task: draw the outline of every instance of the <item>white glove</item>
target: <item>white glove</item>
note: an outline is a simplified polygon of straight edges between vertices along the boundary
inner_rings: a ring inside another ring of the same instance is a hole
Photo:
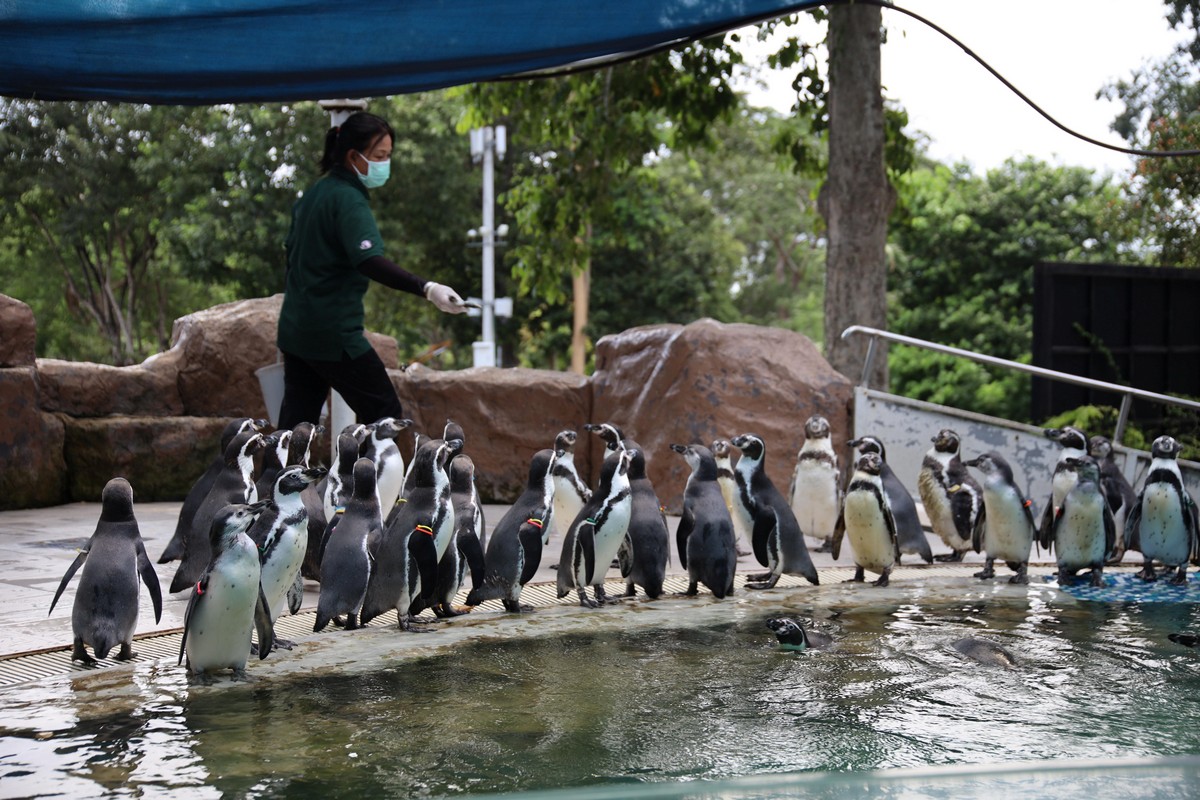
[[[424,290],[425,297],[443,312],[451,314],[459,314],[467,312],[463,300],[456,291],[449,287],[435,282],[428,282]]]

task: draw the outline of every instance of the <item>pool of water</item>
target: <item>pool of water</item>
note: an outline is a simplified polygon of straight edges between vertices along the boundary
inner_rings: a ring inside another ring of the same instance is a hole
[[[10,689],[0,695],[0,797],[115,794],[153,796],[187,788],[187,796],[308,797],[440,796],[591,787],[629,797],[684,781],[776,780],[779,788],[802,776],[824,775],[834,783],[869,771],[1062,760],[1116,760],[1200,755],[1200,655],[1167,640],[1169,632],[1200,629],[1195,604],[1108,604],[1073,600],[1050,587],[989,587],[964,580],[927,590],[882,591],[860,586],[761,594],[729,602],[672,600],[602,610],[546,609],[520,620],[475,614],[431,634],[404,634],[385,627],[327,636],[253,666],[254,683],[191,687],[174,663],[158,663]],[[797,615],[836,639],[830,650],[780,652],[762,621],[777,614]],[[985,638],[1013,652],[1020,664],[1012,671],[966,660],[949,645],[964,634]],[[819,796],[861,796],[863,782],[854,780],[844,793]],[[1166,785],[1176,791],[1184,773],[1167,772]],[[728,789],[721,796],[769,796]],[[945,796],[972,796],[959,787]]]

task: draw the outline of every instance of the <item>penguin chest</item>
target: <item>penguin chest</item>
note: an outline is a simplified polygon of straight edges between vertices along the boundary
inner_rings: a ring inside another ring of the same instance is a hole
[[[594,562],[594,574],[590,577],[581,573],[585,572],[585,563],[583,559],[579,559],[580,571],[576,576],[577,586],[594,585],[603,581],[605,575],[625,539],[631,517],[631,502],[629,496],[608,507],[603,519],[597,520],[593,536]]]
[[[731,476],[718,478],[718,483],[721,489],[722,495],[730,512],[735,534],[746,539],[750,538],[754,527],[753,514],[741,495],[741,487],[736,479]]]
[[[186,650],[189,663],[193,671],[227,668],[243,669],[248,658],[255,610],[259,591],[259,567],[256,549],[251,545],[222,555],[213,566],[205,593],[195,607],[187,623],[188,635]]]
[[[1033,529],[1025,512],[1022,498],[1007,490],[999,491],[985,490],[984,497],[986,524],[984,539],[984,548],[989,557],[1009,562],[1021,563],[1028,560],[1033,540]]]
[[[948,493],[939,475],[929,468],[923,468],[918,476],[918,490],[932,529],[945,542],[956,549],[962,549],[963,542],[959,536],[953,517],[953,511]]]
[[[1147,559],[1156,559],[1173,566],[1186,562],[1189,555],[1189,537],[1184,521],[1184,510],[1180,501],[1180,496],[1173,486],[1162,481],[1147,485],[1143,492],[1142,513],[1139,531],[1142,554]]]
[[[828,463],[814,460],[801,460],[796,469],[793,491],[790,504],[803,533],[819,538],[831,535],[838,516],[838,473]]]
[[[272,619],[276,618],[282,613],[287,601],[288,592],[294,584],[306,552],[307,542],[307,518],[302,526],[293,524],[286,525],[267,541],[268,549],[262,555],[260,579],[264,594],[271,609]]]
[[[390,451],[381,458],[377,467],[377,482],[376,486],[381,508],[389,509],[394,505],[402,490],[404,477],[404,464],[403,459],[397,447],[394,452]]]
[[[580,493],[577,486],[567,477],[561,476],[555,476],[554,481],[553,503],[554,517],[560,526],[565,530],[578,515],[584,504],[584,498]]]
[[[1065,499],[1078,482],[1078,475],[1074,470],[1068,469],[1062,469],[1055,472],[1052,479],[1052,502],[1055,513],[1063,504]]]
[[[1102,565],[1105,557],[1105,533],[1103,521],[1104,499],[1099,493],[1082,499],[1076,494],[1068,496],[1064,504],[1062,515],[1055,530],[1054,545],[1057,563],[1060,567],[1081,568]]]
[[[843,511],[846,535],[854,552],[854,560],[857,565],[875,572],[881,572],[895,565],[895,545],[889,531],[884,511],[876,494],[866,491],[857,491],[846,494]]]

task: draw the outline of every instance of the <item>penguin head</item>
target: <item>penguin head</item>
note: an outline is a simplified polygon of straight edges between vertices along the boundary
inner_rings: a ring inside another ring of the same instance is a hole
[[[882,459],[886,462],[886,453],[885,448],[881,440],[873,436],[864,436],[848,441],[848,446],[857,449],[858,453],[862,454],[869,453],[878,453]]]
[[[527,488],[540,491],[544,484],[547,474],[551,469],[555,460],[555,452],[549,449],[544,449],[535,453],[531,461],[527,482]]]
[[[100,519],[107,522],[129,521],[134,518],[133,509],[133,490],[128,481],[122,477],[117,477],[108,481],[102,491],[102,507]]]
[[[301,492],[308,486],[318,481],[327,474],[327,470],[321,466],[309,469],[297,465],[285,468],[277,477],[274,488],[275,496],[295,494]]]
[[[647,460],[644,449],[636,443],[629,440],[624,441],[626,451],[629,455],[628,473],[631,480],[636,479],[642,479],[646,477],[646,468]]]
[[[931,439],[937,452],[946,453],[957,454],[960,447],[960,439],[958,434],[954,430],[948,429],[943,429]]]
[[[793,649],[805,649],[808,645],[807,633],[801,623],[796,619],[788,617],[769,618],[766,622],[767,627],[774,632],[780,644]]]
[[[730,457],[730,449],[731,445],[729,441],[724,439],[718,439],[713,441],[710,449],[715,459],[716,458],[726,458]]]
[[[1179,442],[1169,435],[1165,435],[1157,437],[1152,444],[1151,451],[1152,457],[1159,458],[1175,459],[1181,451],[1182,447]]]
[[[606,444],[606,449],[610,451],[616,451],[624,448],[622,444],[624,439],[624,435],[621,429],[610,423],[604,423],[598,424],[588,423],[583,426],[586,431],[594,433],[600,437]]]
[[[367,457],[360,457],[353,464],[353,494],[356,499],[366,499],[375,495],[376,481],[376,469],[374,461]]]
[[[734,447],[740,450],[743,456],[755,460],[762,460],[765,455],[765,445],[762,439],[754,434],[748,433],[732,438],[729,443]]]
[[[1069,426],[1059,428],[1049,428],[1044,430],[1044,435],[1048,438],[1057,442],[1064,448],[1076,449],[1086,453],[1088,448],[1088,438],[1080,429]]]
[[[682,455],[693,472],[700,473],[705,472],[704,466],[708,466],[708,471],[715,477],[716,468],[715,461],[711,451],[701,445],[693,445],[671,444],[670,447],[673,451]]]
[[[569,452],[573,452],[573,448],[577,440],[577,433],[573,430],[568,429],[560,432],[556,435],[554,448],[556,455],[561,456]]]
[[[1090,481],[1098,483],[1100,476],[1099,467],[1096,461],[1088,455],[1077,457],[1071,457],[1064,459],[1062,463],[1070,469],[1077,473],[1079,482],[1082,483]]]
[[[377,440],[390,439],[394,439],[402,432],[411,426],[414,422],[410,419],[398,419],[391,417],[383,417],[368,426],[371,432],[371,436]]]
[[[225,464],[230,467],[236,467],[239,459],[244,456],[250,456],[262,449],[264,437],[256,431],[248,430],[236,435],[226,448],[223,455]]]
[[[443,432],[442,438],[447,441],[457,439],[465,442],[465,435],[461,425],[449,419],[447,419]]]
[[[359,454],[359,442],[352,433],[344,432],[338,435],[337,444],[337,451],[339,462],[341,468],[338,472],[345,471],[353,464]]]
[[[827,419],[819,415],[814,415],[809,417],[804,426],[805,436],[809,439],[817,439],[830,437],[831,428]]]
[[[875,452],[868,452],[860,454],[855,463],[856,470],[871,475],[877,476],[881,474],[883,463],[881,456]]]
[[[1011,467],[999,453],[992,451],[983,454],[973,459],[963,462],[965,466],[977,468],[987,476],[999,476],[1003,478],[1009,483],[1013,483],[1013,475]]]
[[[1087,451],[1089,455],[1099,460],[1108,458],[1112,453],[1112,442],[1104,436],[1096,435],[1089,438]]]
[[[339,435],[350,435],[360,444],[366,439],[369,433],[368,425],[354,423],[343,428]]]
[[[214,555],[224,551],[236,541],[238,537],[246,532],[256,519],[261,509],[256,509],[244,504],[231,504],[223,507],[214,517],[210,530],[210,539]]]
[[[453,457],[450,463],[450,484],[452,492],[463,493],[469,493],[473,484],[475,471],[473,462],[467,454],[459,453]]]

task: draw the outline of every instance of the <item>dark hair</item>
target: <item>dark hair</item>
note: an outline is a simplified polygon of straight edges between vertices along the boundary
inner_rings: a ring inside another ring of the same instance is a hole
[[[321,174],[326,173],[334,166],[343,162],[347,153],[353,150],[365,153],[383,134],[395,139],[394,131],[388,122],[381,117],[365,112],[356,112],[348,117],[339,127],[330,128],[326,136],[324,150],[319,165]]]

